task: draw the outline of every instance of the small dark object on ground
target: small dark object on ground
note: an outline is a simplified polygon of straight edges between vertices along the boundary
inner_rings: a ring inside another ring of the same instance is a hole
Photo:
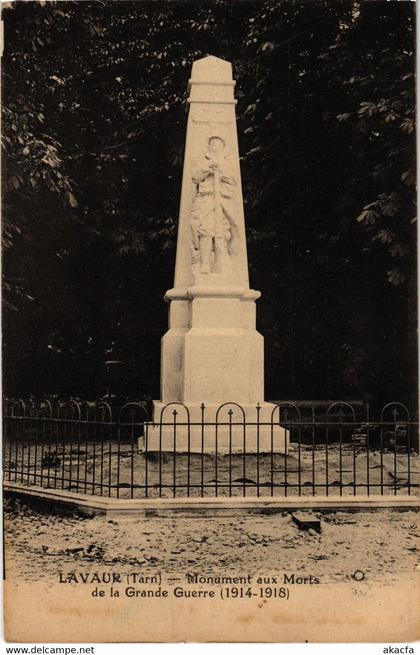
[[[294,522],[300,530],[308,530],[312,529],[319,533],[321,532],[321,524],[320,520],[313,516],[308,515],[302,512],[295,512],[291,514],[291,515]]]
[[[42,460],[41,465],[42,468],[57,468],[61,465],[61,461],[59,457],[54,453],[50,453],[46,455],[45,455]]]

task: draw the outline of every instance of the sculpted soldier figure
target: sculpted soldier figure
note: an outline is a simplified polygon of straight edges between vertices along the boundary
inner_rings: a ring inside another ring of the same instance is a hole
[[[195,186],[195,192],[192,203],[191,216],[192,242],[192,264],[200,262],[200,272],[204,274],[212,272],[225,272],[224,264],[227,256],[235,254],[235,240],[237,225],[234,215],[235,209],[235,189],[237,182],[230,173],[227,159],[224,154],[225,142],[220,136],[211,136],[208,141],[208,149],[206,153],[197,163],[191,176]]]

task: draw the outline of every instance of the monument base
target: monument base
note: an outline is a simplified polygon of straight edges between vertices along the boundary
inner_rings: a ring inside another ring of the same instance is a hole
[[[278,453],[287,454],[289,447],[289,431],[282,427],[279,408],[273,404],[265,402],[257,405],[240,405],[233,403],[226,403],[222,405],[186,405],[174,402],[164,405],[159,401],[154,401],[154,422],[146,423],[144,434],[138,441],[139,451],[145,453],[161,452],[178,453],[207,453],[218,454],[241,453]]]

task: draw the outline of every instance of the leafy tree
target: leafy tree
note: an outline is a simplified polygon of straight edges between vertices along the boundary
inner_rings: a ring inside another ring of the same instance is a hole
[[[216,0],[189,3],[173,0],[133,2],[16,2],[4,10],[6,48],[3,75],[3,199],[5,384],[7,393],[52,392],[93,395],[101,392],[100,378],[105,359],[123,358],[127,365],[127,392],[158,394],[160,335],[165,331],[166,307],[158,300],[172,283],[186,118],[184,108],[186,85],[193,60],[212,54],[232,61],[237,82],[238,120],[251,281],[264,292],[257,316],[267,345],[267,388],[269,397],[350,397],[370,394],[378,398],[406,396],[414,387],[415,314],[414,189],[414,10],[410,2],[315,2]]]

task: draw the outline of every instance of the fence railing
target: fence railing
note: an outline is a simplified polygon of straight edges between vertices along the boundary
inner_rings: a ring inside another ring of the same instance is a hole
[[[235,403],[225,403],[210,421],[205,404],[201,405],[200,420],[191,421],[186,406],[176,403],[166,406],[152,427],[145,405],[139,402],[130,402],[116,410],[107,402],[32,400],[13,399],[3,402],[3,468],[5,481],[117,498],[191,497],[218,496],[249,496],[330,495],[413,494],[418,486],[418,422],[411,419],[407,406],[397,402],[388,403],[373,419],[368,408],[355,407],[345,402],[337,402],[323,408],[307,407],[302,410],[294,403],[277,403],[269,421],[259,421],[259,406],[256,407],[255,420],[247,421],[243,409]],[[176,438],[183,431],[200,433],[199,448],[178,449]],[[229,447],[222,452],[217,449],[217,434],[222,428],[226,431]],[[232,448],[232,434],[239,429],[243,437],[243,448]],[[259,434],[263,430],[270,430],[269,448],[260,448]],[[280,425],[287,431],[287,442],[279,443],[276,430]],[[170,439],[157,439],[158,446],[150,447],[152,430],[160,436],[164,433]],[[249,435],[253,435],[251,448]]]

